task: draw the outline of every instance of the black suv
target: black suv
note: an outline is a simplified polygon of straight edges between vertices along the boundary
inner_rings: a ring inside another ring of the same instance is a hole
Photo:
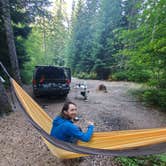
[[[36,66],[35,69],[33,77],[33,92],[36,97],[41,96],[48,96],[52,95],[57,96],[61,96],[66,97],[68,94],[70,90],[71,75],[70,68],[65,67],[47,66]]]

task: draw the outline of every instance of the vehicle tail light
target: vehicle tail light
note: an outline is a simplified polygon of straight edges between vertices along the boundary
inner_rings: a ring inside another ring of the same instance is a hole
[[[66,82],[68,85],[72,82],[68,79],[67,78]]]
[[[42,77],[39,82],[42,83],[43,83],[45,79],[46,78]]]
[[[32,82],[34,86],[35,84],[36,86],[36,80],[34,78]]]

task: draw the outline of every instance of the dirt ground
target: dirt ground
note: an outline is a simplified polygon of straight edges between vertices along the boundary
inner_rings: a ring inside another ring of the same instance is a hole
[[[94,121],[95,125],[95,131],[110,131],[115,130],[138,129],[145,128],[162,127],[166,127],[166,114],[155,109],[150,107],[145,106],[144,104],[136,100],[127,90],[136,89],[140,87],[140,85],[134,83],[122,82],[109,82],[93,80],[86,80],[88,87],[89,91],[88,97],[88,101],[84,101],[82,97],[77,90],[73,88],[76,83],[82,82],[82,80],[72,79],[71,90],[68,96],[68,100],[69,99],[77,104],[80,120],[79,122],[83,130],[85,130],[87,126],[87,121]],[[94,156],[84,157],[80,160],[76,159],[67,161],[63,161],[53,156],[46,146],[43,142],[38,132],[31,125],[27,120],[24,114],[19,109],[21,108],[17,107],[16,111],[8,116],[0,118],[0,166],[70,166],[68,165],[75,166],[117,166],[118,164],[114,162],[112,157],[108,156],[99,156],[101,155]],[[64,101],[63,99],[59,100],[54,98],[39,98],[36,100],[40,105],[52,118],[57,115],[60,111],[63,105]],[[97,87],[101,84],[103,84],[107,87],[108,93],[105,93],[101,91],[97,91]],[[32,88],[29,86],[24,86],[24,89],[32,96]]]

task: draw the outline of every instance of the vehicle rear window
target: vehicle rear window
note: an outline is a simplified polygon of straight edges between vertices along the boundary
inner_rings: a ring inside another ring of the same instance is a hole
[[[36,74],[36,79],[38,80],[42,77],[44,76],[45,79],[64,79],[66,78],[65,74],[64,69],[52,67],[41,67],[37,69]]]

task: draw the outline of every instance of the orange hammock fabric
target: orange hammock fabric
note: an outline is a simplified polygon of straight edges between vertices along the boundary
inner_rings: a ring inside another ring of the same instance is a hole
[[[48,139],[42,135],[44,141],[53,154],[60,158],[66,158],[64,159],[75,158],[92,154],[97,154],[97,153],[101,154],[102,150],[104,155],[109,152],[104,150],[111,150],[112,154],[115,155],[121,154],[122,155],[130,154],[133,153],[133,155],[148,154],[155,153],[150,148],[147,154],[146,151],[143,147],[147,147],[152,145],[161,144],[161,145],[158,149],[159,153],[166,152],[166,128],[154,128],[152,129],[127,130],[121,131],[101,132],[97,132],[93,134],[91,141],[87,143],[79,141],[78,144],[78,149],[76,145],[65,144],[69,147],[67,151],[65,148],[60,148],[56,146]],[[23,108],[26,113],[32,120],[36,125],[49,135],[52,127],[52,120],[46,112],[16,83],[16,81],[11,78],[11,82],[14,88],[15,93]],[[136,152],[139,148],[143,148],[143,151]],[[126,149],[126,154],[123,151],[125,152]],[[127,153],[131,151],[131,153]],[[116,152],[115,154],[112,152]],[[165,148],[162,150],[160,149]]]

